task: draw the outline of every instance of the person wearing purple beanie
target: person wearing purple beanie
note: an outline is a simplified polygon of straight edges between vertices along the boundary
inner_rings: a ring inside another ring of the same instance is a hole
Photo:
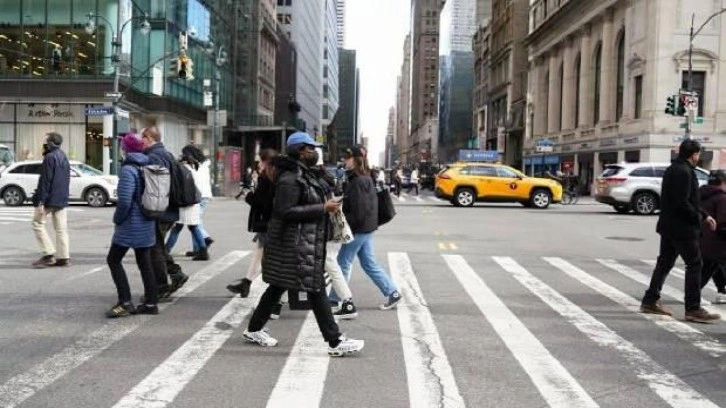
[[[113,219],[115,227],[112,243],[107,259],[111,274],[117,290],[118,302],[105,315],[110,318],[122,317],[134,314],[158,314],[158,289],[151,261],[151,249],[155,244],[156,240],[155,229],[155,221],[145,216],[142,211],[139,198],[143,191],[143,181],[139,168],[149,164],[149,159],[144,153],[144,143],[138,135],[131,133],[124,136],[121,141],[121,148],[125,156],[120,172],[117,190],[118,200]],[[123,259],[130,248],[134,249],[136,262],[141,274],[145,292],[143,303],[135,307],[131,301],[131,294],[127,276],[122,263]]]

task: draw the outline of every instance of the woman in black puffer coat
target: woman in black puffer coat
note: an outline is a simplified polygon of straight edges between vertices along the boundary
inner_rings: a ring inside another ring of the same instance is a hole
[[[329,236],[330,214],[340,209],[340,203],[332,200],[325,201],[325,191],[321,180],[310,169],[317,164],[319,157],[316,148],[320,146],[307,133],[297,132],[289,137],[287,143],[287,158],[275,162],[275,194],[272,217],[268,225],[268,240],[263,255],[263,280],[270,285],[262,296],[243,336],[248,341],[267,347],[277,345],[277,341],[263,329],[284,292],[290,290],[306,292],[321,333],[329,345],[328,353],[332,356],[340,356],[360,351],[363,347],[362,341],[343,338],[333,316],[326,294],[326,280],[324,274],[327,241]]]

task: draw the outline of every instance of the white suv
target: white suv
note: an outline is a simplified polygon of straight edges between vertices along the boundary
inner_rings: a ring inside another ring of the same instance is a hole
[[[117,201],[117,190],[118,178],[114,176],[104,176],[102,172],[92,167],[77,161],[70,161],[71,169],[70,194],[69,201],[84,201],[92,207],[103,207],[108,203]],[[19,206],[31,199],[33,194],[37,187],[42,161],[24,161],[22,162],[15,162],[0,172],[0,196],[8,206]]]
[[[662,184],[662,178],[666,169],[671,164],[663,163],[622,163],[606,166],[603,172],[597,179],[597,185],[595,198],[598,202],[610,205],[619,213],[627,213],[631,210],[640,215],[649,215],[654,213],[659,207]],[[700,186],[707,183],[709,175],[708,170],[697,168],[696,173]]]

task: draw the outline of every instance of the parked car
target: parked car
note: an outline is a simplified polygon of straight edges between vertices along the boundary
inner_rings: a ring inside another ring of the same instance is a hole
[[[545,209],[551,204],[562,202],[562,186],[555,181],[548,179],[529,177],[511,167],[499,164],[475,163],[466,162],[449,165],[437,175],[436,181],[435,194],[438,198],[449,200],[453,205],[469,207],[473,206],[475,202],[519,202],[524,206]]]
[[[598,202],[610,205],[619,213],[625,214],[632,211],[640,215],[650,215],[659,209],[663,175],[670,164],[666,163],[620,163],[606,166],[602,174],[598,177],[595,197]],[[697,168],[696,173],[700,185],[707,184],[709,175],[708,170]]]
[[[117,190],[118,178],[114,176],[106,176],[100,171],[86,164],[76,161],[70,161],[71,168],[70,201],[79,201],[84,202],[93,207],[102,207],[109,203],[117,201]],[[30,200],[37,186],[42,160],[14,162],[0,173],[0,195],[7,206],[19,206]]]

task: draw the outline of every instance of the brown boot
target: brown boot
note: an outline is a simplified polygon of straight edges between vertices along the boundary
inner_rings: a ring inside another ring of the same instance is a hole
[[[40,258],[34,262],[32,263],[32,267],[38,269],[43,269],[53,265],[56,261],[53,255],[45,255]]]
[[[68,267],[72,264],[70,264],[70,259],[56,259],[54,263],[51,265],[49,266],[58,267]]]
[[[642,313],[660,315],[672,316],[672,312],[661,305],[662,304],[658,301],[652,304],[644,304],[646,303],[641,304],[640,310]]]
[[[686,320],[692,322],[708,324],[720,320],[720,315],[718,314],[709,313],[708,311],[703,308],[696,311],[686,312],[685,317]]]

